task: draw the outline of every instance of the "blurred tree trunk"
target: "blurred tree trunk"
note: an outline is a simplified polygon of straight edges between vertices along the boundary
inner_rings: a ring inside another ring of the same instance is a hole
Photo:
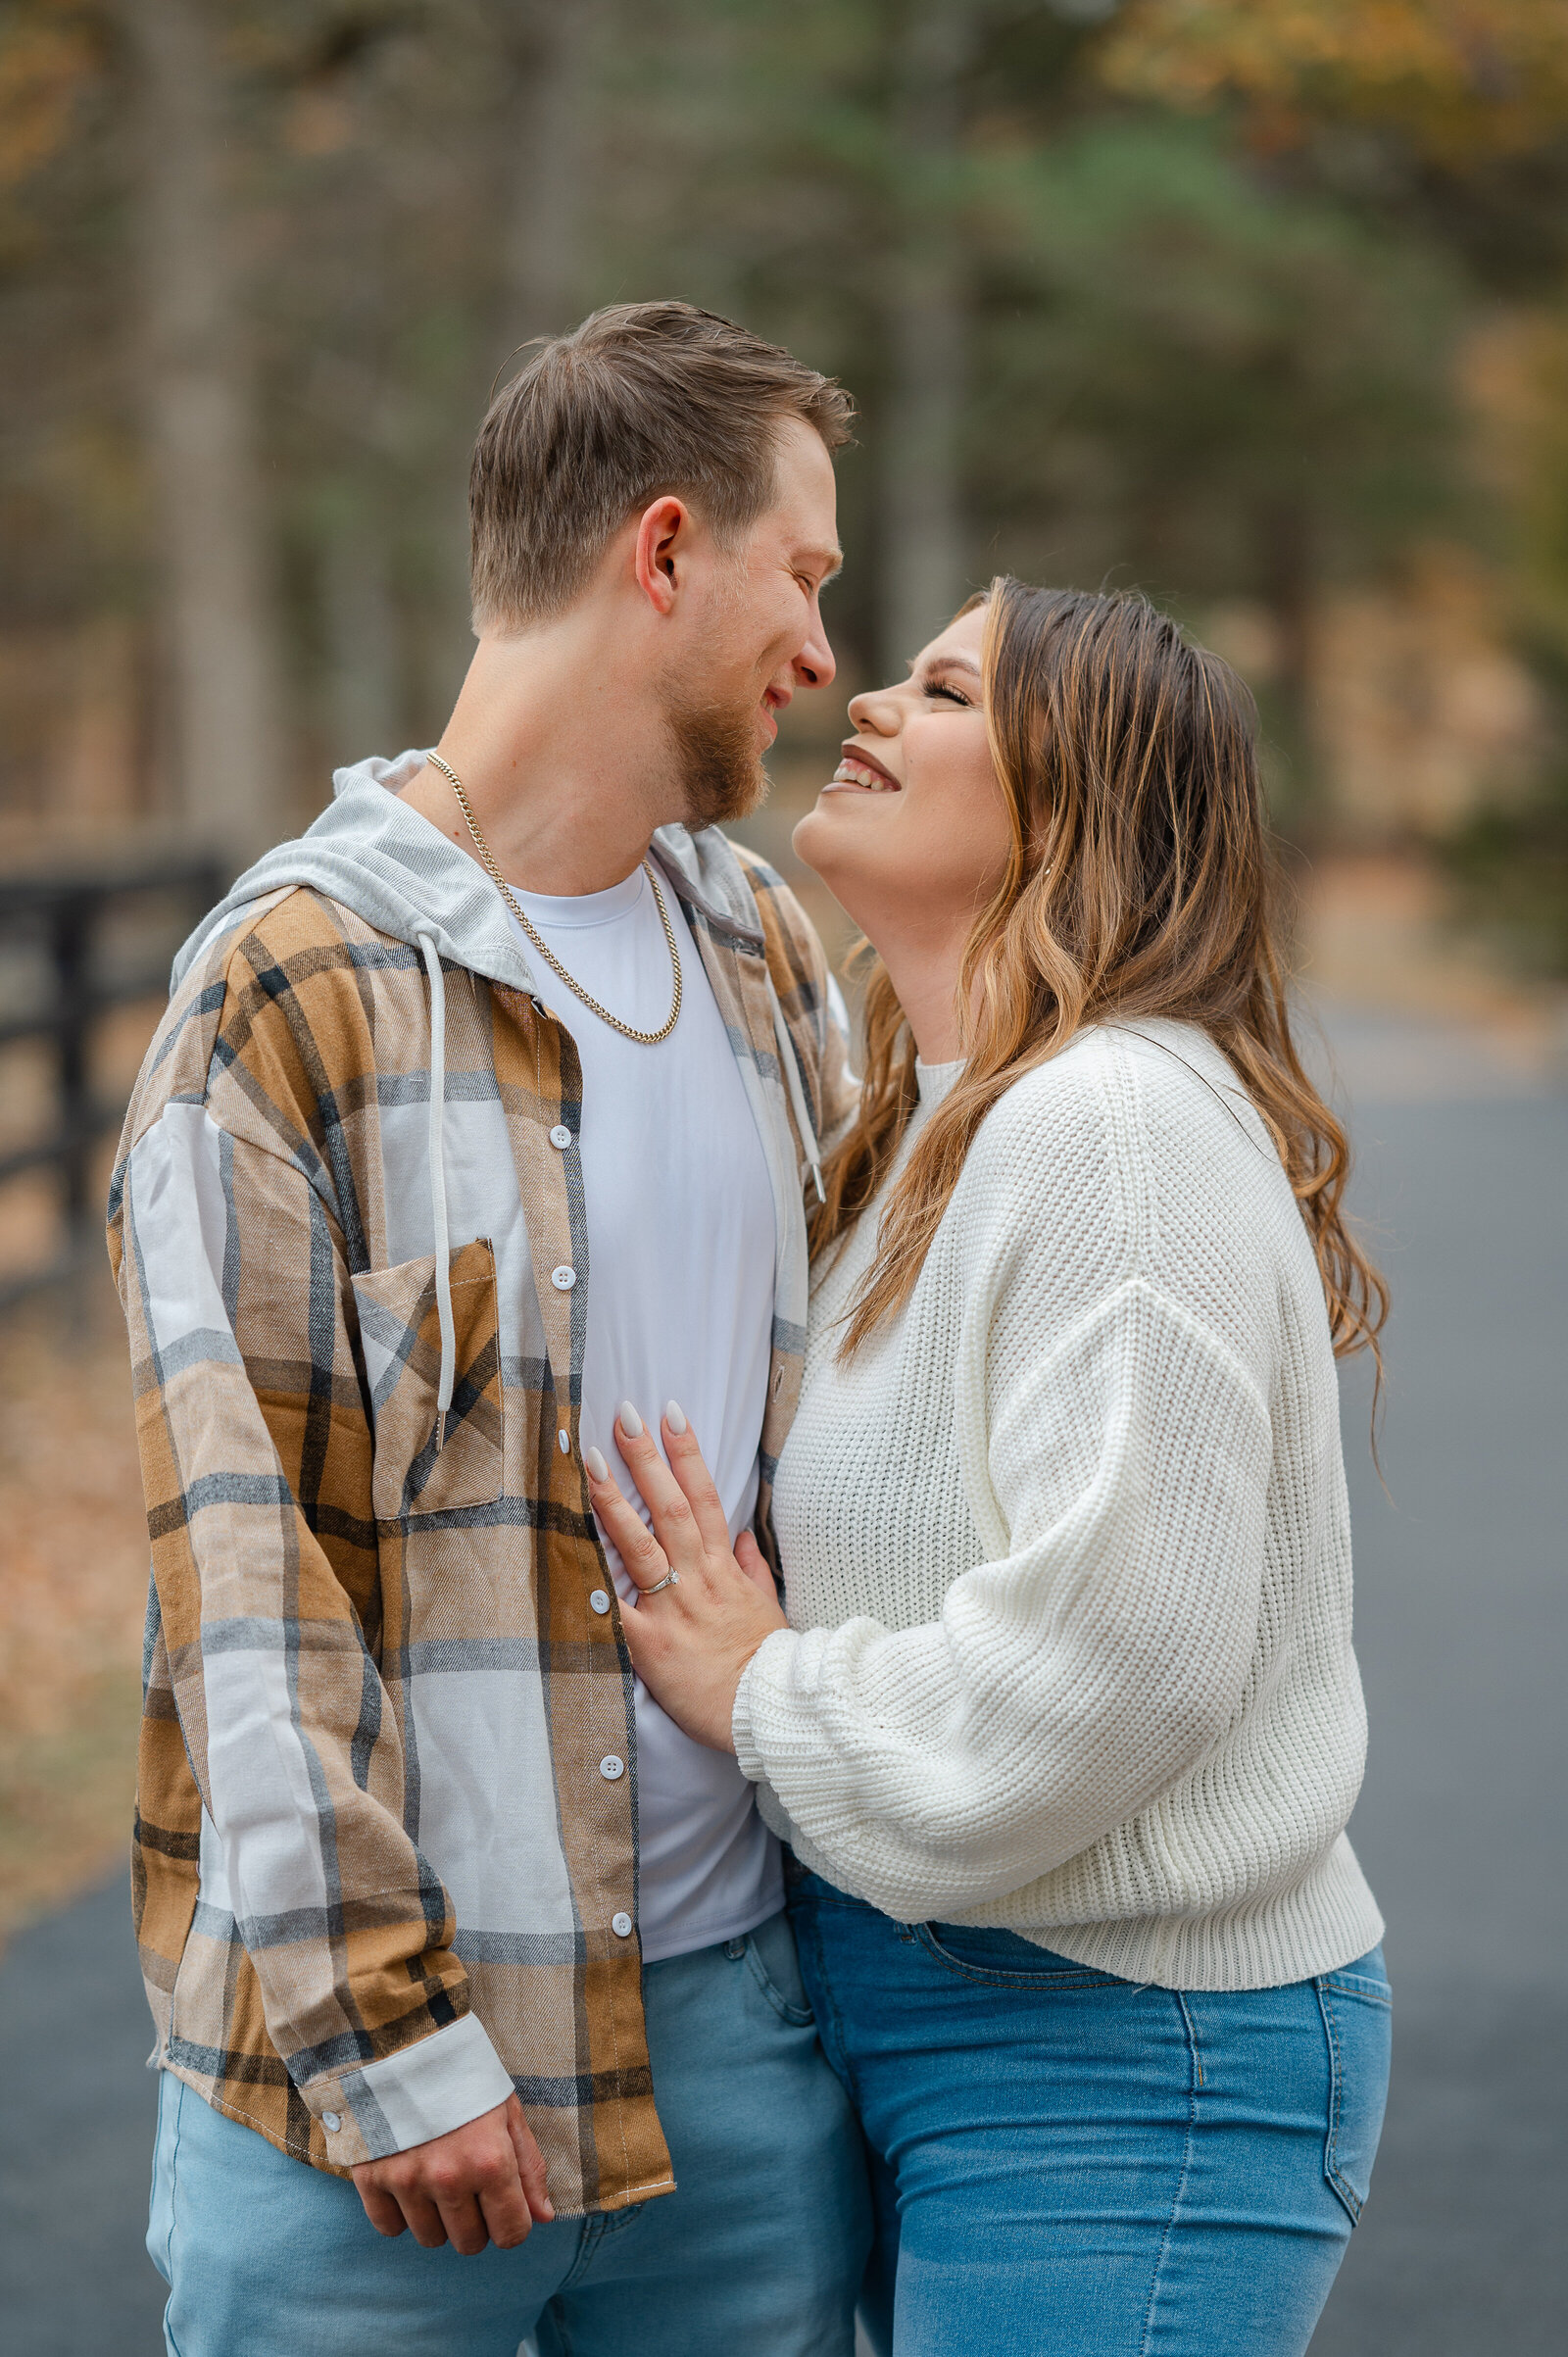
[[[581,303],[583,197],[599,34],[613,0],[490,0],[488,57],[498,92],[489,136],[472,161],[481,220],[497,223],[496,261],[478,306],[477,325],[497,387],[517,371],[527,340],[574,325]],[[430,680],[417,703],[432,716],[454,694],[473,650],[466,614],[469,562],[466,497],[467,453],[478,417],[469,417],[452,444],[450,477],[445,465],[429,486],[434,542],[452,622],[426,649]],[[479,386],[480,402],[489,400],[489,379]]]
[[[896,679],[925,641],[950,618],[967,584],[960,433],[966,386],[967,326],[961,282],[957,210],[962,123],[962,75],[973,42],[976,0],[914,0],[896,35],[893,166],[896,240],[887,312],[889,387],[882,423],[880,653],[885,675]]]
[[[351,496],[332,519],[321,545],[319,589],[329,686],[327,720],[333,736],[328,752],[334,765],[356,762],[372,754],[392,754],[401,749],[404,725],[398,660],[399,627],[390,575],[389,555],[380,519],[368,504]]]
[[[529,0],[503,13],[511,86],[502,117],[505,242],[503,246],[499,327],[502,352],[510,357],[518,343],[540,334],[559,332],[576,323],[584,273],[582,247],[583,197],[594,67],[605,0]]]
[[[283,665],[257,459],[254,389],[221,169],[225,100],[219,19],[209,0],[122,0],[121,21],[139,69],[140,206],[145,413],[163,560],[166,624],[172,677],[178,809],[190,827],[241,859],[287,831],[291,786],[282,705]]]

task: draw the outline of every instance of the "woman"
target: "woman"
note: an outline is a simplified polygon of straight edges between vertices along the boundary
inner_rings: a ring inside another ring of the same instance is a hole
[[[629,1416],[616,1436],[653,1517],[652,1534],[595,1460],[594,1503],[644,1594],[626,1628],[635,1667],[682,1726],[738,1758],[805,1869],[793,1898],[804,1970],[825,2047],[859,2109],[878,2185],[880,2242],[864,2312],[875,2345],[901,2354],[1302,2352],[1366,2194],[1386,2095],[1390,2016],[1378,1910],[1344,1835],[1364,1760],[1333,1356],[1375,1341],[1386,1298],[1342,1220],[1346,1141],[1296,1057],[1270,926],[1270,869],[1250,704],[1235,676],[1140,599],[1045,592],[1004,579],[926,649],[909,682],[851,704],[857,736],[795,841],[880,953],[867,993],[867,1070],[859,1118],[827,1161],[803,1395],[773,1499],[789,1622],[749,1538],[734,1557],[695,1436],[672,1401],[659,1449]]]

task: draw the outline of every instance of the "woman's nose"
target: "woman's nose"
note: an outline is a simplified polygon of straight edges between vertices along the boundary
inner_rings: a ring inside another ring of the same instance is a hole
[[[848,715],[855,728],[888,736],[897,735],[900,725],[900,710],[895,691],[887,688],[860,692],[849,701]]]

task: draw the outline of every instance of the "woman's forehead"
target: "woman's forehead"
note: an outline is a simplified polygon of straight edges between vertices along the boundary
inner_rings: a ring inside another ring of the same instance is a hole
[[[958,617],[929,643],[922,660],[927,663],[945,657],[962,658],[970,667],[978,668],[986,617],[985,608],[976,608]]]

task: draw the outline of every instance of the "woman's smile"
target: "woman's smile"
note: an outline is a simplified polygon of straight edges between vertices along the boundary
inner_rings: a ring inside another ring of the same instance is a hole
[[[882,793],[902,791],[902,784],[874,756],[847,747],[832,777],[820,791],[828,792],[848,789]]]

